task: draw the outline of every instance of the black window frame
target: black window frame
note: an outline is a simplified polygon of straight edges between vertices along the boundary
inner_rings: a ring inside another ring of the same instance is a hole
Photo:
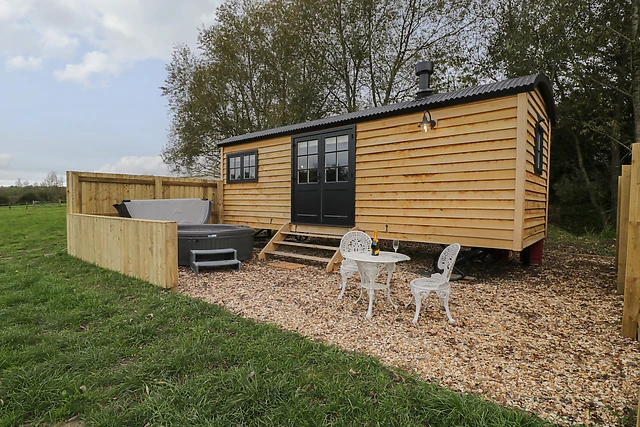
[[[534,172],[539,175],[542,175],[543,171],[543,158],[544,136],[545,133],[540,121],[538,121],[535,126],[534,143]]]
[[[226,165],[226,177],[227,183],[241,183],[258,182],[258,150],[250,150],[246,151],[229,154],[227,154]],[[240,170],[241,176],[243,176],[245,167],[255,167],[255,178],[248,178],[230,179],[230,165],[232,159],[240,159],[240,164],[239,168]],[[255,155],[255,165],[253,166],[244,164],[245,160],[245,156],[250,156]]]

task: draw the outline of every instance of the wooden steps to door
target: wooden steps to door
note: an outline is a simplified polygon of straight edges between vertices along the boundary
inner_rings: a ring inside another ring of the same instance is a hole
[[[265,260],[272,256],[295,258],[303,260],[325,263],[328,272],[338,269],[342,258],[339,251],[340,240],[345,233],[350,230],[348,228],[304,225],[296,225],[288,223],[283,225],[264,248],[259,255],[259,260]],[[312,240],[321,239],[323,243],[307,243],[299,241],[286,240],[297,237],[307,238]],[[315,252],[313,255],[302,253],[306,250]],[[317,253],[325,254],[325,256],[321,256]],[[325,241],[330,239],[330,244]]]
[[[286,257],[297,258],[307,260],[315,261],[324,263],[330,261],[330,258],[319,257],[308,255],[294,253],[281,251],[267,251],[266,254]]]

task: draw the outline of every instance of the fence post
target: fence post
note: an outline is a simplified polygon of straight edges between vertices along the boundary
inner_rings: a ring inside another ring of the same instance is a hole
[[[632,150],[632,160],[630,186],[628,232],[625,276],[624,299],[622,329],[623,335],[628,338],[637,339],[638,318],[638,313],[640,309],[640,143],[634,143]]]
[[[621,203],[621,192],[622,178],[623,177],[619,176],[617,182],[617,199],[616,208],[617,206],[616,213],[616,248],[615,261],[615,265],[619,268],[620,242],[620,231],[621,209],[620,211]],[[619,287],[620,279],[618,275],[618,285]]]
[[[154,193],[154,198],[157,199],[163,199],[163,181],[162,176],[155,176]]]
[[[220,225],[223,223],[223,216],[224,212],[223,201],[223,187],[224,187],[222,178],[216,182],[216,200],[215,200],[218,219],[217,217],[217,221]]]
[[[617,291],[620,295],[624,293],[627,252],[629,222],[629,206],[630,196],[631,174],[631,165],[623,165],[620,180],[619,199],[620,201],[618,206],[619,216],[619,230],[618,255],[617,259],[618,271],[618,278]]]
[[[80,172],[66,171],[66,181],[67,185],[66,189],[67,203],[67,213],[83,213],[82,204],[82,195],[80,179]]]

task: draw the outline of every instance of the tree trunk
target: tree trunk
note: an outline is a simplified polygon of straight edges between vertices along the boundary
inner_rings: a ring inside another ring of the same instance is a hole
[[[620,145],[621,135],[621,121],[622,109],[624,108],[625,96],[620,92],[616,98],[616,103],[614,107],[614,115],[612,127],[611,150],[610,179],[610,190],[611,194],[610,203],[612,207],[617,207],[618,178],[621,174],[621,149]]]
[[[602,230],[606,229],[608,225],[608,218],[605,211],[598,201],[588,173],[585,166],[583,156],[581,150],[579,136],[572,132],[578,161],[579,170],[585,184],[592,205],[599,215],[601,220]]]

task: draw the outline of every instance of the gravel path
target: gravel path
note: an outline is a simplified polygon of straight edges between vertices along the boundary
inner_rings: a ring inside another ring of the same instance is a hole
[[[526,410],[559,424],[581,423],[608,426],[620,425],[617,417],[625,407],[637,408],[640,385],[640,342],[623,338],[620,333],[623,297],[615,294],[616,276],[613,258],[546,250],[543,265],[523,268],[513,254],[507,262],[475,264],[472,274],[477,277],[469,282],[454,282],[450,305],[456,324],[451,326],[433,294],[424,302],[418,325],[411,323],[415,306],[403,307],[411,297],[408,282],[430,270],[432,255],[437,248],[427,245],[403,244],[400,251],[412,257],[411,261],[399,265],[391,283],[391,296],[400,307],[395,311],[380,292],[376,292],[372,320],[366,320],[366,298],[355,304],[359,294],[359,277],[350,279],[344,299],[338,301],[340,274],[325,272],[322,265],[310,265],[294,270],[273,267],[257,259],[244,263],[242,270],[204,270],[198,279],[188,268],[180,268],[178,291],[224,307],[238,315],[264,322],[272,322],[313,339],[379,357],[384,363],[413,371],[427,380],[434,380],[453,390],[481,395],[500,404]]]

